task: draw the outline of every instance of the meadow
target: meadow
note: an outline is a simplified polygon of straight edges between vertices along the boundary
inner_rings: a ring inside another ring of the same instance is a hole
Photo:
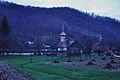
[[[73,66],[61,65],[45,64],[45,62],[51,62],[55,60],[56,60],[60,62],[65,62],[70,58],[63,57],[65,58],[61,57],[57,57],[43,56],[33,56],[32,58],[32,62],[30,62],[31,58],[30,56],[9,56],[5,57],[2,57],[1,60],[5,60],[9,62],[11,66],[24,73],[31,76],[37,80],[120,80],[120,72],[116,72],[104,71],[88,68],[86,68],[78,66],[79,67]],[[76,59],[76,57],[71,59],[73,60],[71,61],[78,62],[79,60],[78,56]],[[98,58],[102,58],[100,57],[95,57]]]

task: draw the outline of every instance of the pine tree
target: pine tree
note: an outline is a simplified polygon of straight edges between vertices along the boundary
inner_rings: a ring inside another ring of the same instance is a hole
[[[6,16],[4,16],[2,21],[1,24],[1,30],[2,34],[6,35],[9,34],[9,27],[8,20]]]
[[[6,16],[4,16],[0,24],[0,35],[1,33],[0,38],[0,48],[5,49],[9,47],[11,45],[9,44],[11,39],[9,35],[9,27],[8,20]]]

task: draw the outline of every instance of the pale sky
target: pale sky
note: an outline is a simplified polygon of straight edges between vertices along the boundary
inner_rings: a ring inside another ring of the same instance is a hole
[[[113,18],[119,19],[120,21],[120,8],[119,10],[120,6],[120,0],[3,0],[6,1],[13,2],[24,5],[29,5],[43,7],[65,7],[65,6],[74,8],[82,11],[88,12],[92,13],[90,12],[95,12],[93,13],[98,14],[102,16],[104,15],[105,16],[109,16]]]

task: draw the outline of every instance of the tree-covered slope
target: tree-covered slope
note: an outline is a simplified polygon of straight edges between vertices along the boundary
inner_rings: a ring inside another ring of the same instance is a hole
[[[10,32],[10,37],[11,35],[13,39],[17,41],[26,41],[28,40],[38,42],[49,42],[53,41],[54,42],[58,41],[59,33],[60,35],[62,27],[64,24],[65,28],[65,31],[69,39],[71,39],[84,40],[86,36],[98,40],[101,36],[105,41],[120,42],[120,38],[119,33],[120,35],[120,23],[118,20],[112,19],[108,17],[103,17],[94,15],[79,11],[75,9],[66,7],[48,8],[41,8],[37,7],[23,6],[11,3],[4,2],[0,2],[0,20],[2,20],[3,16],[7,16],[9,22]]]

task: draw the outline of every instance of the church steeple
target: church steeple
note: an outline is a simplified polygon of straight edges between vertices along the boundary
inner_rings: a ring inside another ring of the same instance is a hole
[[[62,32],[64,32],[64,24],[62,27]]]
[[[66,36],[66,33],[64,31],[64,24],[62,27],[62,33],[59,35],[63,36]]]
[[[66,33],[64,31],[64,24],[62,27],[62,31],[60,35],[60,41],[58,50],[61,51],[67,51],[67,50],[66,37]]]

